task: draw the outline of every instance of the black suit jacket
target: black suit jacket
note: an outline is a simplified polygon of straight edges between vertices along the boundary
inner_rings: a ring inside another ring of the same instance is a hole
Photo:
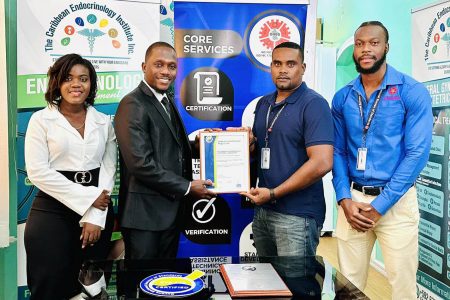
[[[115,130],[120,151],[120,175],[119,208],[120,226],[128,228],[147,230],[165,230],[174,224],[180,207],[180,203],[189,186],[192,175],[191,151],[186,131],[177,109],[173,105],[180,133],[178,135],[171,121],[163,107],[145,83],[141,82],[138,87],[123,98],[118,107],[115,117]]]

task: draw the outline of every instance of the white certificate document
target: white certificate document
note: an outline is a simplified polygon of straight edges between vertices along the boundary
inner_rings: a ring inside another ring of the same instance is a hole
[[[217,193],[236,193],[250,190],[250,183],[249,144],[247,131],[240,131],[234,132],[228,131],[206,132],[200,132],[200,178],[204,180],[210,179],[214,184],[211,190]]]

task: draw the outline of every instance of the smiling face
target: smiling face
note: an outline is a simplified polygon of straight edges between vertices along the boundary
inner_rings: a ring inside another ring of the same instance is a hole
[[[386,56],[389,49],[389,45],[386,40],[386,36],[382,27],[374,25],[362,26],[355,32],[354,39],[354,49],[353,58],[358,72],[364,74],[372,74],[377,72],[385,64]]]
[[[171,83],[175,80],[177,72],[177,60],[175,51],[171,48],[163,46],[157,46],[156,48],[152,49],[151,53],[147,56],[145,61],[142,65],[142,69],[144,73],[144,79],[152,88],[161,93],[163,93],[170,87]]]
[[[67,77],[65,78],[60,87],[61,99],[61,103],[64,103],[64,105],[83,105],[88,96],[90,92],[91,87],[91,83],[88,68],[80,64],[76,64],[71,68]]]
[[[272,55],[271,70],[272,79],[276,86],[279,92],[287,92],[292,91],[299,87],[302,82],[302,78],[304,74],[305,70],[305,65],[302,58],[300,51],[298,49],[286,48],[278,48],[273,51]]]

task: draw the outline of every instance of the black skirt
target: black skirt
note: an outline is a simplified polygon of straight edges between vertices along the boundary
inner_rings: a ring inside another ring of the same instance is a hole
[[[105,227],[99,240],[92,246],[88,246],[82,249],[80,237],[82,229],[78,223],[82,217],[54,198],[40,191],[35,198],[26,223],[24,239],[27,256],[27,278],[32,300],[49,299],[69,299],[81,292],[81,286],[78,280],[79,271],[83,261],[88,260],[105,260],[111,248],[111,235],[114,223],[114,216],[112,203],[109,207]],[[85,185],[98,185],[98,174],[96,180]]]

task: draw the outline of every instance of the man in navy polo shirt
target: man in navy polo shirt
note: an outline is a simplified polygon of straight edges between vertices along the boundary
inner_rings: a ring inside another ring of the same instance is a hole
[[[261,98],[256,107],[253,133],[257,140],[250,150],[257,155],[259,184],[248,193],[242,193],[256,205],[253,223],[253,236],[258,255],[263,256],[303,256],[315,255],[325,214],[325,202],[321,178],[332,169],[333,149],[333,126],[331,113],[327,101],[320,95],[307,87],[302,78],[306,67],[303,61],[303,51],[297,43],[285,42],[275,47],[272,54],[271,71],[273,81],[276,86],[276,91]]]
[[[413,184],[428,160],[431,142],[433,121],[430,95],[422,84],[396,70],[386,63],[386,55],[389,49],[387,29],[379,21],[369,21],[361,24],[354,34],[354,51],[353,56],[359,76],[335,94],[332,105],[335,130],[335,138],[333,182],[339,207],[336,233],[338,240],[338,255],[341,272],[361,290],[365,289],[372,249],[376,238],[380,242],[389,282],[392,287],[392,299],[416,299],[416,273],[418,266],[418,234],[419,214],[416,191]]]

